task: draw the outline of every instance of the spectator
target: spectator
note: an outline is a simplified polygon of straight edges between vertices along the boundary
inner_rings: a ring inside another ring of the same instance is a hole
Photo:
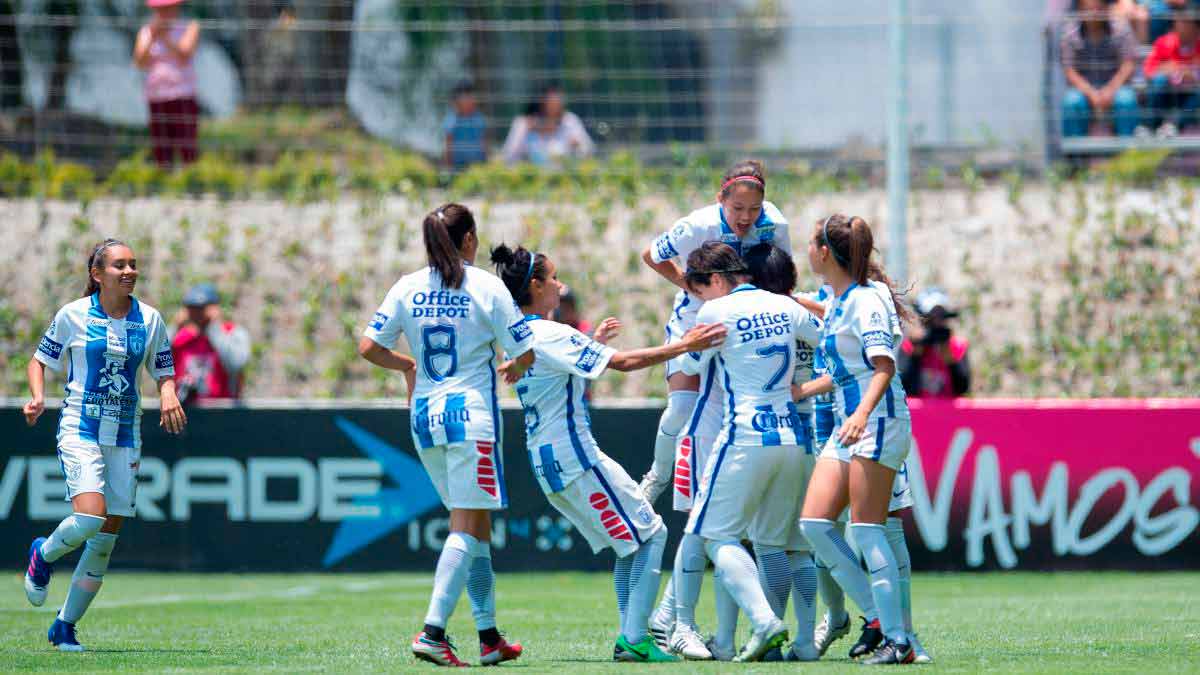
[[[1150,14],[1146,5],[1136,0],[1114,0],[1112,8],[1113,17],[1128,23],[1139,43],[1145,43],[1149,41]]]
[[[902,342],[900,360],[902,382],[909,396],[931,398],[953,398],[966,395],[970,387],[970,367],[968,359],[968,340],[954,335],[947,321],[957,316],[957,312],[952,310],[950,300],[940,288],[929,288],[918,295],[916,306],[922,325],[912,327],[909,337]]]
[[[549,165],[565,157],[581,158],[590,156],[594,150],[594,144],[578,116],[566,109],[562,92],[559,88],[552,86],[546,89],[538,100],[530,103],[526,110],[526,114],[515,119],[511,127],[504,145],[503,152],[506,162],[528,161],[539,165]]]
[[[1149,81],[1147,97],[1150,109],[1149,116],[1155,126],[1159,137],[1168,138],[1176,136],[1182,126],[1195,124],[1197,111],[1200,107],[1200,30],[1194,17],[1181,15],[1175,19],[1172,31],[1157,39],[1144,65],[1144,73]]]
[[[587,335],[592,333],[593,327],[590,322],[580,316],[577,305],[577,299],[573,292],[569,288],[565,288],[560,298],[560,303],[553,320],[569,326]]]
[[[444,161],[449,168],[458,171],[472,164],[486,161],[485,132],[485,120],[479,111],[475,90],[470,83],[462,83],[455,87],[452,93],[453,110],[449,112],[443,124],[445,142]]]
[[[1194,0],[1139,0],[1140,4],[1144,5],[1148,16],[1148,36],[1143,40],[1153,42],[1168,33],[1171,28],[1176,13],[1188,10],[1196,10],[1200,4]]]
[[[180,400],[187,404],[208,399],[235,399],[240,397],[243,381],[243,370],[250,357],[250,339],[246,330],[232,322],[222,319],[217,290],[212,284],[204,283],[192,287],[183,298],[185,308],[176,316],[177,330],[172,346],[176,369]]]
[[[138,32],[133,56],[135,64],[146,72],[145,95],[149,108],[149,123],[154,157],[159,166],[170,167],[177,150],[183,164],[193,163],[197,156],[197,121],[199,110],[196,98],[196,76],[192,60],[199,41],[199,27],[196,21],[179,19],[179,6],[184,0],[147,0],[147,6],[153,10],[153,17]]]
[[[1061,57],[1068,88],[1063,100],[1063,136],[1070,137],[1087,135],[1091,123],[1101,116],[1111,116],[1117,136],[1133,135],[1139,122],[1137,94],[1127,84],[1136,69],[1137,42],[1127,23],[1116,18],[1110,12],[1111,0],[1075,0],[1071,9],[1078,14],[1067,25],[1061,38]]]

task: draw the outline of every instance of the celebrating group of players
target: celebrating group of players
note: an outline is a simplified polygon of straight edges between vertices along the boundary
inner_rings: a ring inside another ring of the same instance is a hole
[[[413,443],[450,516],[450,529],[438,561],[428,613],[411,649],[417,657],[440,665],[464,666],[444,632],[451,612],[466,588],[480,639],[482,665],[518,659],[523,646],[509,642],[496,630],[490,512],[507,507],[497,379],[513,384],[524,411],[528,459],[547,498],[598,551],[612,547],[620,626],[612,657],[617,661],[730,660],[816,660],[851,627],[842,594],[849,594],[865,615],[862,635],[849,654],[873,665],[928,660],[911,627],[908,555],[897,511],[909,506],[904,462],[911,444],[911,422],[892,356],[905,310],[874,260],[871,229],[863,219],[834,214],[815,224],[808,239],[808,263],[824,284],[815,293],[798,294],[787,221],[765,197],[766,179],[759,162],[740,162],[724,176],[716,203],[690,213],[652,243],[643,256],[647,264],[679,288],[661,346],[619,351],[608,345],[623,325],[606,318],[591,336],[545,318],[556,310],[564,286],[550,254],[501,244],[490,254],[497,276],[474,266],[480,244],[473,214],[461,204],[447,203],[426,215],[422,229],[429,266],[403,277],[392,287],[359,341],[359,353],[374,365],[403,372],[409,385]],[[44,409],[44,368],[71,364],[59,431],[59,452],[74,513],[31,546],[24,587],[32,605],[43,604],[55,560],[87,542],[62,609],[47,636],[59,650],[81,651],[74,627],[98,591],[123,518],[131,515],[140,447],[137,371],[143,364],[158,381],[165,428],[176,433],[187,423],[173,390],[171,355],[159,313],[131,296],[137,276],[134,252],[117,240],[107,240],[92,251],[86,295],[60,309],[29,364],[31,399],[24,410],[31,425]],[[670,395],[658,429],[653,463],[640,484],[596,445],[584,396],[586,382],[607,370],[630,371],[666,363]],[[674,508],[690,514],[664,594],[656,610],[667,531],[652,502],[670,485]],[[718,631],[707,643],[700,637],[694,615],[707,562],[714,565]],[[739,652],[733,644],[739,610],[752,622],[752,635]],[[793,642],[783,621],[790,595],[797,624]],[[818,591],[829,611],[815,629]],[[403,332],[412,355],[394,351]]]

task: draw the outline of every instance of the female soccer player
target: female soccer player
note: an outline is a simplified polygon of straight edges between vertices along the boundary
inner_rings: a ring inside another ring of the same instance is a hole
[[[762,164],[755,160],[746,160],[734,165],[723,177],[716,203],[696,210],[678,221],[642,252],[644,262],[679,289],[666,328],[666,343],[676,340],[692,326],[703,301],[687,289],[682,268],[690,253],[705,243],[714,241],[726,243],[739,254],[755,244],[770,242],[791,253],[788,223],[775,205],[765,200],[766,179]],[[688,423],[701,394],[701,376],[682,373],[680,359],[674,359],[667,364],[668,404],[661,417],[655,443],[653,462],[640,484],[652,504],[671,481],[680,433]],[[672,626],[675,622],[676,595],[698,596],[704,571],[686,571],[685,561],[704,556],[696,541],[690,549],[676,552],[675,569],[651,628],[661,645],[669,644],[675,649]],[[679,625],[684,629],[678,637],[686,642],[683,653],[693,653],[695,658],[704,658],[705,648],[686,619]],[[699,446],[693,444],[689,478],[704,467],[703,458],[694,455]]]
[[[660,662],[677,660],[661,651],[647,632],[648,620],[659,587],[660,563],[668,534],[661,519],[625,470],[601,451],[592,436],[584,397],[584,384],[609,369],[625,372],[646,368],[680,355],[718,345],[725,338],[724,326],[697,326],[670,345],[620,352],[604,344],[618,333],[622,324],[612,317],[603,321],[591,339],[572,327],[544,319],[558,307],[563,286],[557,279],[557,267],[546,255],[501,245],[491,252],[497,272],[521,308],[533,334],[536,363],[515,386],[525,412],[527,449],[537,480],[553,506],[573,523],[597,553],[610,546],[617,555],[614,578],[622,624],[612,657],[618,661]]]
[[[834,578],[865,612],[868,607],[876,608],[885,642],[864,662],[869,664],[912,663],[914,652],[903,625],[896,560],[886,538],[885,525],[893,482],[911,447],[911,421],[895,367],[894,354],[893,313],[880,290],[871,286],[869,276],[874,239],[865,220],[834,214],[818,224],[808,248],[812,270],[826,281],[832,292],[821,335],[822,356],[830,375],[819,381],[835,387],[838,411],[845,419],[820,454],[804,504],[800,526]],[[853,519],[849,527],[870,571],[870,582],[833,522],[849,503]]]
[[[812,345],[819,337],[817,320],[792,299],[764,291],[746,283],[750,277],[745,263],[733,248],[718,242],[709,242],[688,256],[687,284],[706,303],[695,319],[702,323],[723,323],[731,333],[728,340],[719,348],[688,356],[683,366],[687,373],[702,372],[715,359],[726,390],[725,424],[705,468],[698,499],[691,512],[685,537],[700,536],[723,584],[754,626],[752,636],[735,661],[755,661],[786,641],[787,631],[765,597],[754,561],[739,542],[743,535],[765,547],[787,547],[802,485],[794,477],[804,475],[804,426],[791,400],[794,342],[801,338]]]
[[[159,312],[132,296],[138,276],[135,254],[125,243],[108,238],[94,248],[87,262],[88,281],[83,297],[60,308],[43,337],[27,369],[31,398],[22,411],[32,427],[44,411],[45,367],[58,371],[68,365],[67,393],[59,419],[58,451],[73,511],[48,537],[37,537],[31,545],[24,583],[28,601],[36,607],[44,604],[54,562],[86,542],[65,601],[47,635],[50,643],[61,651],[84,651],[76,636],[76,625],[98,593],[124,519],[133,516],[141,447],[138,369],[143,366],[157,382],[161,412],[160,425],[173,435],[182,432],[187,420],[176,395],[172,357],[166,327]]]
[[[515,382],[533,362],[532,333],[501,280],[472,266],[479,247],[475,221],[467,207],[450,202],[429,213],[423,221],[423,234],[429,267],[402,277],[389,292],[360,339],[359,353],[372,364],[406,373],[412,399],[411,432],[421,460],[450,515],[450,528],[435,573],[433,591],[423,630],[413,639],[412,650],[416,657],[443,666],[463,666],[445,634],[446,623],[466,586],[481,641],[481,662],[486,666],[520,657],[522,645],[505,641],[495,626],[494,579],[490,553],[491,525],[490,512],[507,507],[502,454],[494,344],[498,343],[515,359],[500,369],[507,382]],[[414,357],[392,351],[401,333],[407,334]]]

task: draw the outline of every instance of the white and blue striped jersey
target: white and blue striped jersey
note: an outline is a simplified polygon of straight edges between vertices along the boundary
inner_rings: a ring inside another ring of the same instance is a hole
[[[569,326],[532,315],[525,317],[533,334],[535,362],[515,387],[524,411],[527,447],[535,476],[545,493],[561,491],[598,461],[598,447],[590,430],[590,418],[584,397],[586,381],[594,379],[603,373],[616,350],[598,342]]]
[[[819,394],[812,398],[814,425],[817,447],[821,448],[832,434],[837,422],[834,410],[835,394],[832,390],[827,393]],[[823,356],[822,349],[818,348],[814,351],[812,379],[817,379],[828,373]],[[816,293],[811,295],[814,300],[825,305],[827,310],[832,290],[828,285],[823,285]]]
[[[720,347],[695,354],[685,360],[684,371],[693,374],[704,373],[712,359],[717,361],[725,392],[725,421],[716,445],[750,446],[807,445],[802,430],[808,428],[792,401],[790,388],[793,380],[795,343],[798,337],[812,344],[819,339],[819,322],[805,309],[786,296],[770,293],[744,283],[726,296],[706,303],[696,318],[699,324],[721,323],[727,328],[727,337]]]
[[[726,222],[721,205],[717,203],[696,210],[676,222],[671,229],[654,240],[650,248],[652,260],[658,264],[676,258],[681,267],[686,267],[686,261],[691,252],[708,242],[717,241],[728,244],[740,254],[757,244],[770,243],[791,254],[791,248],[787,222],[778,208],[772,202],[764,201],[760,215],[745,237],[739,237]],[[694,325],[694,317],[702,305],[703,300],[681,289],[676,294],[672,312],[675,319],[683,321],[683,327]]]
[[[406,335],[417,366],[411,425],[415,445],[422,449],[465,441],[500,441],[500,419],[495,362],[495,343],[515,358],[532,349],[532,332],[500,278],[468,265],[461,288],[445,288],[436,270],[426,268],[402,277],[390,290],[363,334],[385,348],[394,348],[401,333]]]
[[[838,416],[848,417],[856,411],[875,369],[869,360],[875,356],[884,356],[895,360],[895,349],[903,338],[896,309],[885,284],[873,282],[867,287],[852,284],[841,296],[829,298],[821,335],[822,358],[827,372],[833,378],[835,386],[835,411]],[[906,418],[910,417],[898,371],[881,400],[868,417]]]
[[[104,445],[135,449],[141,447],[140,424],[141,412],[138,370],[143,365],[154,380],[174,375],[174,367],[169,338],[163,319],[157,310],[131,297],[130,312],[122,319],[111,318],[102,309],[98,293],[71,302],[60,309],[41,340],[34,355],[37,360],[52,370],[60,371],[65,363],[68,367],[66,395],[60,417],[58,440],[73,439]]]

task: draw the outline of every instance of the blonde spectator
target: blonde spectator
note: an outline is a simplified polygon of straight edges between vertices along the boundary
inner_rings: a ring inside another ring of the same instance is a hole
[[[147,0],[146,4],[153,12],[152,18],[138,33],[133,56],[136,66],[146,71],[145,96],[149,106],[149,122],[154,158],[162,166],[172,166],[176,153],[183,164],[195,161],[197,154],[197,120],[199,111],[196,96],[196,76],[192,60],[200,38],[198,22],[179,18],[179,7],[184,0]]]
[[[506,161],[511,163],[525,161],[540,165],[552,164],[564,158],[582,158],[591,156],[594,151],[594,144],[578,116],[566,109],[562,92],[559,88],[553,86],[546,88],[538,100],[530,104],[525,114],[514,119],[503,148],[503,154]]]

